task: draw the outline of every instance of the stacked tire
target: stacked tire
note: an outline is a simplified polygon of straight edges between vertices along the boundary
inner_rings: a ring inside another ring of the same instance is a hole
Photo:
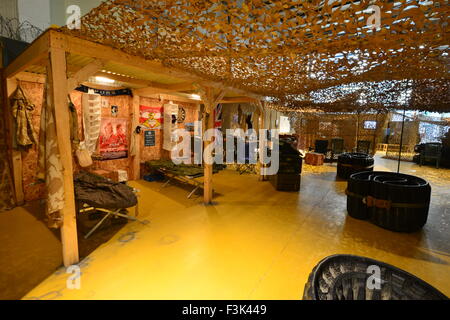
[[[367,154],[363,153],[344,153],[338,156],[337,169],[337,175],[339,178],[347,180],[351,175],[358,172],[369,171],[373,171],[374,161],[373,157]]]
[[[279,151],[279,169],[277,174],[269,176],[269,180],[276,190],[281,191],[299,191],[300,187],[302,166],[302,159],[298,151],[294,148],[288,143],[280,140]]]
[[[446,296],[430,285],[422,280],[407,272],[388,264],[368,258],[350,255],[333,255],[324,259],[312,270],[304,289],[303,299],[306,300],[449,300]],[[376,277],[375,270],[379,270],[379,278]]]
[[[349,215],[354,218],[359,219],[369,220],[376,225],[389,230],[399,232],[414,232],[419,230],[425,225],[428,215],[431,193],[431,187],[427,181],[415,176],[390,172],[376,172],[362,172],[351,175],[348,181],[347,192],[347,210]]]

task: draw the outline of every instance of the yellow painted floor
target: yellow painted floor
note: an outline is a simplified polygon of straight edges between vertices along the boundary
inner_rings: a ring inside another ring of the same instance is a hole
[[[331,254],[352,254],[366,256],[392,264],[421,278],[450,297],[450,170],[425,167],[403,162],[401,172],[421,176],[432,184],[432,200],[428,222],[420,233],[409,234],[395,233],[346,216],[345,181],[335,181],[336,164],[320,167],[304,166],[300,193],[278,192],[267,182],[258,182],[256,176],[238,174],[230,169],[213,176],[217,194],[214,206],[203,206],[201,197],[191,200],[186,199],[187,191],[180,186],[172,185],[160,191],[161,183],[140,181],[132,184],[141,190],[140,205],[140,218],[149,220],[149,224],[130,222],[114,237],[81,262],[81,289],[66,289],[68,275],[62,267],[23,298],[26,299],[300,299],[309,273],[320,260]],[[396,170],[396,161],[377,158],[375,170]]]

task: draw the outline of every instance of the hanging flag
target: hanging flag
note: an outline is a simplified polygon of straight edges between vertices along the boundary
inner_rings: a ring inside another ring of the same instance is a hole
[[[222,104],[218,104],[214,110],[215,124],[215,128],[218,128],[222,126]]]
[[[140,118],[139,123],[143,126],[149,129],[161,129],[161,125],[163,121],[162,111],[162,107],[152,107],[140,105]]]

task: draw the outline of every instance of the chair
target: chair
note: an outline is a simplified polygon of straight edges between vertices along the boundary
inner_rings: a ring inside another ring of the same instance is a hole
[[[436,161],[436,168],[439,168],[439,164],[442,152],[442,144],[440,143],[426,143],[423,147],[420,153],[420,166],[422,166],[424,162],[432,160]]]
[[[333,138],[335,139],[331,139],[331,157],[330,155],[331,161],[337,160],[337,158],[340,154],[344,153],[344,139],[338,138]]]
[[[362,153],[369,154],[370,152],[370,147],[371,143],[370,141],[362,140],[358,140],[357,143],[357,148],[356,152],[358,153]]]
[[[326,155],[328,151],[328,140],[316,140],[315,143],[315,147],[314,152],[316,153],[320,153]]]

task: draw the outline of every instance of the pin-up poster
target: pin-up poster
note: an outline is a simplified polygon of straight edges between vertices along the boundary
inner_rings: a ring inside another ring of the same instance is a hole
[[[100,152],[101,155],[104,160],[126,158],[128,155],[127,127],[127,119],[113,118],[103,118],[101,122],[101,126],[99,142]]]
[[[160,129],[163,127],[161,127],[163,120],[162,111],[162,107],[152,107],[140,105],[140,124],[146,128],[151,129]]]

